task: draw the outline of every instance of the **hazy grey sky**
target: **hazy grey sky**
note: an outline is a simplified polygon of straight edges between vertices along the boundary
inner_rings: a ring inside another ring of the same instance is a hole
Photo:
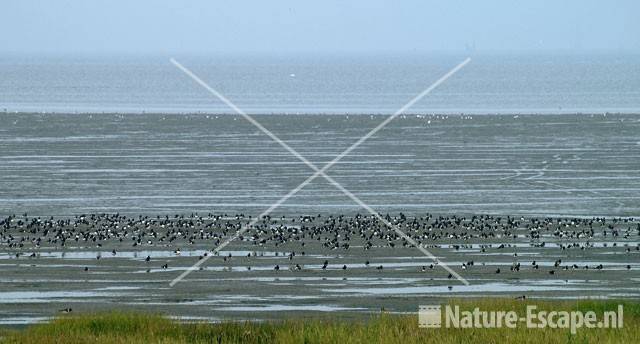
[[[0,4],[0,52],[111,53],[141,53],[332,52],[368,52],[385,51],[398,52],[452,50],[460,51],[472,46],[478,51],[503,50],[611,50],[640,51],[640,1],[627,0],[595,1],[471,1],[338,1],[159,1],[155,0],[99,1],[4,0]]]

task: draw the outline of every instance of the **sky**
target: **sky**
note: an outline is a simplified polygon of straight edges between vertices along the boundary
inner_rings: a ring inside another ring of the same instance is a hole
[[[576,0],[558,1],[494,1],[490,0],[440,1],[383,1],[377,0],[273,1],[255,0],[215,1],[111,0],[107,1],[61,0],[3,0],[0,4],[0,53],[44,53],[67,54],[101,53],[118,54],[187,53],[366,53],[388,52],[397,53],[444,51],[525,51],[613,51],[640,52],[640,1],[615,0],[607,1]]]

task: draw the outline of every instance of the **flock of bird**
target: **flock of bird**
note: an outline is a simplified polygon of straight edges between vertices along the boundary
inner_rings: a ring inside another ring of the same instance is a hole
[[[325,250],[369,250],[377,248],[411,247],[409,242],[374,216],[356,215],[326,215],[287,217],[264,216],[250,228],[245,228],[253,217],[243,215],[209,214],[203,216],[196,213],[188,215],[130,217],[118,214],[93,214],[62,218],[12,215],[0,220],[0,247],[10,248],[17,259],[23,256],[36,258],[38,249],[50,248],[108,248],[115,257],[118,253],[117,248],[143,249],[153,247],[171,247],[176,255],[180,255],[180,246],[206,247],[211,251],[227,238],[238,233],[238,241],[245,245],[260,247],[298,247],[287,254],[290,261],[297,255],[305,256],[305,245],[312,244]],[[640,224],[633,218],[521,218],[486,215],[472,216],[436,216],[429,214],[411,218],[401,213],[394,216],[386,214],[384,218],[425,248],[449,248],[455,251],[477,247],[483,252],[489,249],[504,249],[516,244],[504,243],[496,245],[486,242],[525,239],[533,247],[548,247],[552,245],[562,250],[585,250],[596,247],[594,242],[608,238],[627,241],[640,237]],[[548,274],[554,274],[557,269],[604,269],[602,264],[595,266],[571,264],[562,265],[562,259],[558,259]],[[625,246],[626,253],[640,250],[638,243]],[[472,259],[459,266],[463,271],[475,265]],[[510,272],[517,272],[524,267],[516,261],[510,268]],[[290,270],[303,270],[300,264],[290,265]],[[537,270],[541,266],[533,260],[530,267]],[[420,267],[420,271],[434,268],[434,264]],[[320,268],[326,270],[330,262],[326,259]],[[209,253],[204,253],[198,257],[203,260]],[[283,267],[276,265],[273,270],[279,271]],[[144,261],[149,262],[153,259],[148,255]],[[382,270],[383,265],[376,265],[375,269]],[[160,267],[167,270],[168,262]],[[345,263],[341,270],[349,269]],[[364,264],[368,267],[371,263],[367,260]],[[501,274],[499,267],[494,273]],[[231,259],[230,255],[223,260]]]

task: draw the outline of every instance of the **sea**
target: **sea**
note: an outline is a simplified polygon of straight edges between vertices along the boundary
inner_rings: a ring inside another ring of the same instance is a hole
[[[509,54],[458,55],[452,54],[417,55],[259,56],[71,56],[39,56],[17,55],[0,56],[0,109],[8,112],[109,113],[232,113],[230,109],[193,82],[168,61],[172,57],[184,65],[246,112],[254,114],[384,114],[394,112],[444,74],[467,57],[472,57],[471,63],[426,98],[411,107],[410,112],[459,114],[522,113],[550,114],[565,113],[640,112],[640,54],[558,54],[543,55]]]
[[[460,54],[392,55],[198,56],[50,56],[0,55],[0,215],[27,213],[42,216],[68,216],[96,212],[158,215],[196,212],[259,214],[314,173],[310,168],[176,68],[168,59],[174,58],[319,167],[327,163],[468,56]],[[640,216],[640,55],[607,53],[501,54],[473,54],[469,64],[330,169],[328,174],[379,212],[564,216]],[[366,212],[320,176],[274,211],[277,213],[362,213]]]

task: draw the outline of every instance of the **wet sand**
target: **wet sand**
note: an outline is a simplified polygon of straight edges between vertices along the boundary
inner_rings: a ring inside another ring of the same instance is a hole
[[[329,175],[378,211],[413,214],[487,214],[546,216],[640,216],[640,117],[636,115],[479,115],[421,115],[400,116],[329,170]],[[235,115],[96,114],[0,114],[0,215],[26,212],[32,215],[63,216],[105,212],[138,215],[217,212],[259,214],[313,173],[309,168],[245,120]],[[318,166],[324,165],[386,118],[382,116],[356,115],[262,115],[255,118]],[[320,177],[279,208],[284,214],[355,213],[363,210]]]
[[[149,218],[111,217],[100,221],[79,217],[65,221],[16,217],[3,224],[0,258],[0,324],[13,325],[44,321],[68,307],[76,313],[114,309],[159,312],[185,320],[262,319],[297,316],[361,317],[383,309],[390,312],[416,312],[418,305],[433,303],[448,297],[518,297],[554,299],[595,298],[640,298],[640,280],[639,221],[627,218],[598,220],[486,217],[405,217],[391,213],[394,222],[471,283],[463,285],[431,260],[386,229],[363,217],[346,216],[294,217],[274,216],[205,262],[201,268],[173,287],[168,283],[212,250],[218,241],[234,233],[237,225],[248,222],[248,217],[201,214],[182,218]]]

